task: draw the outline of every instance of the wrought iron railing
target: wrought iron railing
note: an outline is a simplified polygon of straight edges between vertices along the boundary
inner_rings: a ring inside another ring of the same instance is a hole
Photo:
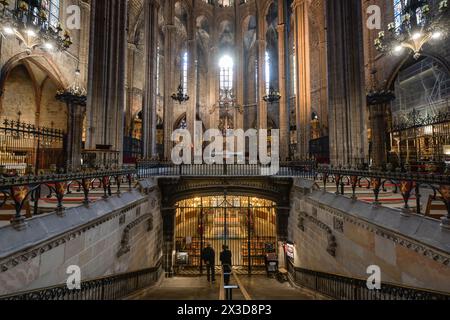
[[[118,300],[126,297],[141,290],[156,284],[161,277],[163,271],[161,261],[156,267],[129,273],[110,276],[88,281],[82,282],[80,290],[70,290],[66,284],[52,287],[14,294],[0,297],[0,301],[36,300]]]
[[[325,191],[331,183],[335,185],[337,195],[344,195],[345,186],[351,186],[352,192],[352,199],[357,200],[356,189],[364,187],[373,192],[373,204],[377,206],[381,204],[379,198],[381,191],[387,191],[387,183],[392,184],[393,192],[400,193],[404,202],[403,210],[403,214],[407,214],[411,213],[409,202],[413,193],[416,198],[416,214],[422,214],[421,195],[421,190],[426,189],[432,192],[434,200],[441,200],[445,204],[448,214],[447,219],[450,219],[450,174],[442,174],[402,172],[392,171],[337,169],[326,167],[319,167],[316,171],[315,181],[320,181]]]
[[[48,199],[54,194],[57,200],[57,205],[56,210],[59,215],[64,215],[65,208],[63,207],[64,198],[75,190],[84,194],[83,204],[88,206],[90,202],[90,195],[91,191],[101,188],[103,189],[103,198],[109,198],[112,194],[112,186],[114,182],[115,194],[120,194],[123,181],[127,182],[129,190],[131,190],[136,171],[134,167],[129,169],[111,170],[63,174],[59,174],[40,176],[0,177],[0,210],[10,201],[14,204],[15,215],[11,221],[14,227],[20,230],[26,226],[25,221],[26,217],[22,214],[25,204],[31,201],[34,203],[34,214],[37,214],[41,193],[48,191]]]
[[[387,283],[383,283],[380,290],[373,290],[368,288],[367,284],[367,280],[346,277],[344,276],[314,271],[295,267],[292,263],[288,263],[288,271],[290,276],[290,280],[295,284],[309,289],[333,299],[342,300],[450,300],[450,293],[438,292],[429,290],[414,288]]]
[[[165,163],[149,161],[138,161],[137,166],[137,174],[139,178],[180,176],[187,177],[256,177],[263,176],[286,177],[301,177],[310,179],[314,179],[316,174],[315,170],[315,162],[311,161],[300,161],[280,164],[279,167],[273,167],[270,165],[254,164],[214,164],[210,165],[204,164],[180,165],[176,165],[172,163]]]
[[[39,127],[19,121],[5,119],[0,128],[0,164],[5,170],[14,171],[20,174],[24,174],[28,171],[35,173],[41,169],[49,169],[52,165],[58,167],[63,167],[64,163],[63,144],[64,144],[65,134],[62,130],[51,128]]]

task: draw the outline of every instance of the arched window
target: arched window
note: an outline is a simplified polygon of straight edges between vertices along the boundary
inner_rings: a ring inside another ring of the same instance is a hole
[[[407,1],[405,0],[393,0],[394,10],[394,20],[396,28],[400,28],[400,27],[402,23],[402,17],[406,4]]]
[[[233,60],[230,56],[226,55],[221,58],[219,62],[220,74],[220,90],[232,90],[233,86],[233,68],[234,64]]]
[[[58,25],[60,20],[60,0],[42,0],[40,5],[40,9],[36,7],[34,10],[38,14],[40,10],[44,11],[47,17],[49,26],[55,29]]]
[[[60,0],[50,0],[49,13],[49,24],[54,28],[56,28],[58,26],[60,18]]]
[[[182,60],[182,87],[183,85],[184,94],[187,94],[188,90],[188,53],[186,52],[184,52]]]

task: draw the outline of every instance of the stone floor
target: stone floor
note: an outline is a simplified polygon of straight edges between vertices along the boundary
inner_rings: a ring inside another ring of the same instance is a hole
[[[213,284],[208,283],[205,277],[174,277],[176,278],[164,279],[161,284],[153,288],[146,289],[128,299],[152,300],[220,300],[220,280]],[[311,300],[314,298],[306,292],[294,288],[288,283],[281,283],[274,279],[270,279],[265,276],[256,275],[251,277],[239,275],[240,282],[252,300]],[[242,291],[238,289],[233,292],[233,300],[246,300]],[[236,284],[236,279],[232,278],[231,284]]]

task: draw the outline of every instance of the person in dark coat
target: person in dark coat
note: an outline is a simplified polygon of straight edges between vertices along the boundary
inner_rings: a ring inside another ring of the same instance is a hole
[[[207,244],[206,248],[203,249],[202,254],[202,260],[205,262],[207,270],[207,276],[208,282],[215,282],[215,252],[213,248],[212,249],[211,244]]]
[[[232,254],[227,245],[223,245],[223,250],[220,255],[220,260],[222,265],[222,269],[224,274],[224,281],[225,285],[229,285],[232,268]]]

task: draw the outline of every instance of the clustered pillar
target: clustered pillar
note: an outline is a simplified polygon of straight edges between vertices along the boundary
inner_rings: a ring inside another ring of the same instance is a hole
[[[354,166],[366,164],[368,140],[366,126],[366,105],[364,97],[364,78],[363,41],[361,33],[354,31],[362,29],[361,0],[334,0],[327,2],[327,10],[328,62],[329,115],[330,133],[330,151],[331,163],[335,165],[345,165],[350,164]]]
[[[306,158],[309,152],[310,130],[311,104],[310,64],[309,22],[308,5],[308,1],[304,0],[294,0],[293,8],[295,15],[295,30],[294,32],[296,41],[295,52],[297,71],[297,83],[296,116],[297,138],[297,155]]]
[[[145,0],[144,5],[145,27],[144,31],[145,43],[145,78],[143,115],[143,136],[142,140],[143,144],[143,156],[147,159],[157,157],[156,143],[157,109],[156,93],[157,79],[157,58],[158,28],[158,12],[159,6],[156,0]]]
[[[100,146],[107,147],[112,151],[122,152],[123,146],[123,133],[125,94],[126,62],[127,46],[127,15],[128,1],[118,0],[92,0],[91,7],[90,50],[89,77],[88,118],[87,149],[96,149]]]
[[[279,14],[278,19],[279,23],[278,28],[278,37],[279,77],[279,90],[281,97],[279,106],[280,128],[280,156],[282,162],[289,158],[289,145],[290,141],[289,124],[288,99],[288,94],[286,78],[287,72],[286,67],[286,19],[284,0],[278,0],[278,12]]]

